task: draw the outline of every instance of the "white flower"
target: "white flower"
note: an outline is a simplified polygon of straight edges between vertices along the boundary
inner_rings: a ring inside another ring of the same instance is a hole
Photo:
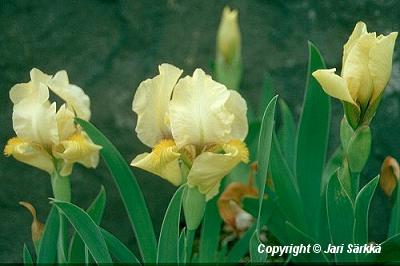
[[[151,153],[145,153],[138,156],[132,161],[132,165],[143,169],[158,175],[177,185],[181,184],[187,176],[182,177],[180,166],[184,162],[190,169],[187,179],[189,187],[198,187],[199,191],[205,195],[208,200],[217,194],[221,179],[231,171],[240,161],[248,162],[248,151],[243,141],[247,134],[248,128],[246,115],[247,107],[243,98],[235,91],[229,90],[223,85],[213,80],[200,69],[196,69],[192,75],[179,79],[183,71],[169,64],[161,64],[159,68],[160,74],[154,78],[142,82],[137,89],[133,102],[133,110],[138,116],[136,131],[140,140],[145,144],[153,149]]]
[[[57,170],[62,175],[69,175],[75,162],[80,163],[87,167],[96,167],[98,163],[100,146],[94,144],[74,121],[75,116],[86,120],[90,119],[90,103],[89,98],[82,89],[69,83],[67,73],[63,71],[58,72],[53,78],[37,69],[32,69],[30,73],[31,81],[13,86],[10,92],[10,98],[14,104],[13,113],[13,127],[17,136],[9,140],[4,150],[5,155],[12,156],[18,160],[43,170],[51,174]],[[49,89],[66,102],[57,111],[55,102],[51,103],[49,99]]]

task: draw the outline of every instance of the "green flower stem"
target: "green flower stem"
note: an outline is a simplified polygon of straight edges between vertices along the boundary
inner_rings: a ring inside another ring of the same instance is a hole
[[[371,135],[371,131],[368,125],[362,125],[354,130],[350,125],[344,116],[341,123],[340,130],[341,146],[343,150],[343,155],[342,164],[339,170],[339,177],[343,187],[354,202],[359,190],[359,186],[360,174],[364,168],[370,153],[372,137]]]
[[[235,90],[239,90],[241,80],[242,72],[242,67],[240,58],[240,54],[234,58],[233,62],[229,63],[224,60],[221,56],[217,56],[215,67],[215,76],[217,81],[223,84],[229,88]]]
[[[53,193],[55,199],[67,202],[71,202],[71,189],[70,180],[69,176],[61,176],[56,170],[52,175],[51,177]]]
[[[54,171],[51,176],[51,180],[54,198],[60,200],[67,202],[71,202],[71,189],[70,180],[69,176],[61,176],[58,171]],[[66,217],[63,214],[59,213],[60,219],[60,224],[57,249],[58,259],[58,263],[67,263],[67,256],[66,258],[67,251],[68,225]]]

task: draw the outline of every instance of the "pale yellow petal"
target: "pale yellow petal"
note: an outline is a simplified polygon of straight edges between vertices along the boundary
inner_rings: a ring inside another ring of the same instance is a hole
[[[209,200],[218,194],[221,181],[223,177],[230,173],[235,166],[241,161],[248,162],[248,151],[244,143],[237,141],[233,141],[224,145],[225,154],[220,154],[209,152],[202,152],[194,161],[188,176],[188,183],[189,187],[197,187],[201,193],[206,195],[206,200]]]
[[[392,70],[392,60],[394,47],[398,32],[393,32],[387,36],[383,36],[378,39],[375,46],[370,49],[369,58],[369,64],[368,64],[371,76],[372,76],[374,87],[373,94],[371,100],[372,102],[379,97],[386,86],[390,79],[391,74]]]
[[[173,184],[177,186],[181,184],[182,180],[180,169],[179,160],[180,155],[177,151],[175,144],[172,140],[163,140],[155,146],[151,153],[144,153],[137,156],[131,163],[131,165],[142,169],[152,173],[161,177],[167,180]]]
[[[365,23],[361,21],[359,21],[356,25],[346,44],[344,45],[343,50],[343,55],[342,66],[344,65],[349,54],[357,41],[363,34],[367,33],[367,27]]]
[[[89,120],[91,115],[90,108],[90,100],[89,98],[80,87],[69,83],[67,72],[63,70],[56,73],[53,78],[49,81],[48,85],[51,90],[67,103],[68,106],[71,107],[78,117],[85,120]]]
[[[348,88],[353,99],[360,104],[365,107],[367,105],[372,94],[373,88],[372,78],[370,74],[368,66],[370,49],[375,45],[376,41],[376,33],[369,33],[367,34],[363,34],[356,42],[350,52],[343,67],[342,72],[342,77],[346,80]]]
[[[59,137],[60,141],[65,140],[76,132],[77,128],[74,122],[75,115],[72,110],[70,110],[64,103],[57,112],[56,116],[58,132]]]
[[[63,159],[67,163],[79,163],[83,165],[88,168],[93,168],[97,167],[99,160],[99,153],[101,146],[94,144],[90,139],[85,132],[80,132],[71,136],[66,140],[60,142],[60,144],[53,146],[53,154],[55,158]]]
[[[25,99],[14,105],[12,118],[14,131],[16,132],[17,136],[26,141],[47,145],[58,143],[59,139],[56,118],[56,103],[50,104],[48,101],[44,103],[37,102],[34,98],[25,98]]]
[[[230,136],[234,139],[244,140],[247,135],[248,131],[247,110],[247,106],[246,102],[239,93],[233,90],[230,90],[230,96],[226,104],[226,109],[234,115],[234,122],[233,120]]]
[[[173,90],[177,82],[183,71],[169,64],[163,64],[159,66],[160,74],[151,79],[148,79],[142,82],[137,89],[133,100],[132,107],[133,111],[138,115],[137,124],[135,130],[141,142],[150,147],[152,147],[162,139],[171,137],[168,115],[168,105],[170,101]]]
[[[16,137],[9,140],[4,150],[4,154],[7,156],[13,156],[17,160],[40,169],[45,171],[51,174],[54,170],[54,166],[52,158],[50,154],[40,145],[27,142],[24,141],[20,138]]]
[[[196,69],[192,77],[188,76],[179,80],[178,84],[176,85],[169,109],[172,133],[177,146],[180,148],[188,144],[193,144],[201,147],[205,144],[210,143],[220,143],[229,140],[235,115],[226,109],[226,104],[230,96],[230,93],[225,86],[213,80],[200,69]]]
[[[351,103],[356,105],[352,98],[350,94],[345,80],[341,77],[335,74],[336,69],[335,68],[331,69],[322,69],[312,72],[313,77],[317,80],[325,92],[332,97]]]
[[[10,98],[13,103],[16,104],[26,98],[35,98],[36,101],[42,103],[49,99],[49,93],[48,89],[47,84],[51,77],[51,76],[45,74],[39,70],[34,68],[30,73],[31,81],[24,83],[17,84],[12,87],[10,91]]]

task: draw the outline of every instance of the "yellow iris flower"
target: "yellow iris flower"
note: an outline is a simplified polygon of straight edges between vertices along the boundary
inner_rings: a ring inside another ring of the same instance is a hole
[[[38,168],[51,174],[57,170],[61,175],[66,176],[70,174],[74,163],[80,163],[87,167],[96,167],[98,163],[100,146],[94,144],[85,133],[74,122],[74,118],[78,117],[86,120],[90,120],[90,102],[89,98],[82,89],[69,83],[66,71],[60,71],[52,77],[35,68],[30,71],[31,82],[14,85],[10,91],[10,98],[14,105],[12,118],[14,130],[17,136],[10,139],[4,149],[5,156],[11,156],[20,161]],[[55,102],[51,103],[49,99],[49,89],[65,102],[57,111]]]
[[[133,100],[133,110],[138,116],[136,131],[139,139],[146,145],[152,148],[152,152],[139,155],[130,164],[160,176],[175,185],[179,185],[186,181],[191,188],[196,187],[209,200],[218,193],[221,180],[241,161],[247,163],[248,159],[248,150],[243,141],[247,134],[248,128],[246,115],[247,107],[245,100],[235,91],[229,90],[223,85],[215,81],[201,69],[196,69],[192,76],[181,77],[183,71],[169,64],[163,64],[159,66],[160,74],[153,78],[145,80],[139,85]],[[182,175],[181,170],[182,165],[190,169],[187,175]]]
[[[335,73],[336,69],[324,69],[318,70],[312,73],[327,94],[343,101],[347,104],[351,104],[352,116],[356,113],[354,118],[348,117],[350,123],[354,125],[365,120],[371,119],[381,96],[391,77],[393,51],[398,32],[393,32],[386,36],[382,35],[376,36],[376,32],[368,33],[365,22],[358,22],[343,49],[342,70],[340,76]],[[364,120],[362,116],[368,111],[369,113]],[[345,115],[349,115],[348,111]]]

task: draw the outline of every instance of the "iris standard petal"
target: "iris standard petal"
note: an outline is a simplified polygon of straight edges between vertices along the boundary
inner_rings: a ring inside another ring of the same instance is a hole
[[[16,132],[17,136],[25,141],[39,143],[39,144],[48,145],[58,143],[59,139],[56,118],[56,103],[50,104],[48,101],[44,103],[39,103],[33,98],[27,98],[14,105],[12,118],[14,131]]]
[[[90,100],[89,98],[80,87],[69,83],[67,72],[63,70],[56,73],[53,78],[49,81],[48,85],[51,90],[62,99],[64,100],[69,107],[71,107],[78,117],[85,120],[89,120],[91,115],[90,108]]]
[[[368,33],[364,34],[357,40],[347,58],[342,70],[342,77],[346,80],[349,92],[353,99],[360,104],[365,107],[367,105],[372,94],[373,88],[372,78],[370,74],[368,66],[370,49],[375,45],[376,41],[376,33]]]
[[[371,98],[371,102],[373,102],[380,96],[390,79],[391,74],[392,70],[392,60],[394,47],[398,32],[393,32],[386,36],[382,36],[378,38],[375,45],[370,49],[368,66],[369,68],[370,74],[373,80],[373,84],[374,90]]]
[[[131,163],[131,165],[142,169],[157,175],[167,180],[173,184],[177,186],[181,184],[182,180],[179,162],[180,155],[177,151],[176,145],[173,140],[162,140],[159,144],[155,145],[151,153],[144,153],[137,156]]]
[[[132,109],[138,115],[137,124],[135,130],[141,142],[150,147],[152,147],[162,139],[171,137],[170,128],[168,118],[168,107],[172,94],[174,88],[183,71],[174,66],[167,64],[163,64],[159,66],[160,74],[152,79],[148,79],[142,82],[137,89],[133,100]]]
[[[231,94],[225,86],[213,80],[200,69],[196,69],[192,77],[188,76],[179,80],[175,88],[174,93],[169,108],[172,135],[179,149],[185,145],[192,144],[201,147],[207,143],[222,143],[228,141],[232,130],[232,126],[235,116],[226,108],[226,104]]]
[[[233,121],[230,135],[232,139],[244,140],[247,135],[248,131],[247,110],[247,106],[246,102],[239,93],[233,90],[230,90],[230,96],[226,104],[226,109],[234,115],[234,119]]]
[[[76,132],[77,128],[74,122],[75,115],[72,110],[70,110],[64,103],[59,109],[57,112],[56,117],[58,132],[59,137],[60,141],[61,141],[65,140]]]
[[[11,101],[15,104],[17,104],[21,101],[27,98],[35,98],[36,102],[43,103],[49,99],[49,93],[48,89],[47,84],[51,77],[37,69],[33,68],[30,73],[31,81],[24,83],[17,84],[12,87],[9,94]]]
[[[346,43],[343,48],[343,55],[342,66],[344,65],[349,54],[356,43],[357,41],[362,35],[367,33],[367,27],[365,23],[361,21],[359,21],[355,26],[355,27],[347,42]]]
[[[4,152],[5,156],[13,156],[17,160],[40,169],[45,171],[51,174],[54,170],[54,166],[53,161],[51,156],[40,144],[36,144],[24,141],[21,138],[15,137],[10,139],[5,147]]]
[[[334,72],[337,70],[334,68],[332,69],[323,69],[317,70],[312,73],[313,77],[319,82],[325,92],[332,97],[351,103],[356,105],[350,94],[345,80]]]

